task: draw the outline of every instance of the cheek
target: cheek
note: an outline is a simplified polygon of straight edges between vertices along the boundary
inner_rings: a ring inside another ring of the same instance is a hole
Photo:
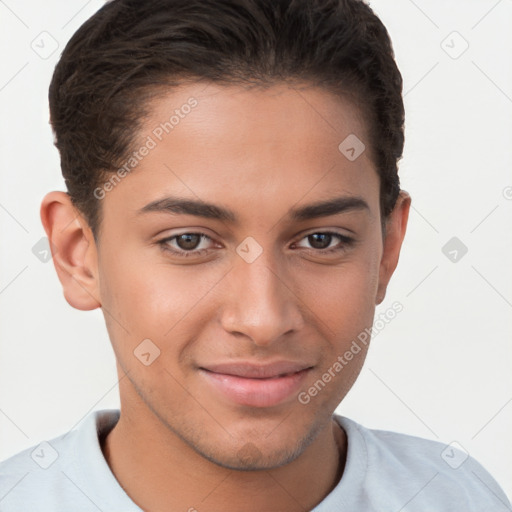
[[[379,252],[378,247],[364,253],[360,251],[341,265],[337,267],[318,268],[313,272],[303,276],[301,286],[306,301],[317,317],[325,326],[325,335],[339,339],[346,340],[372,323],[375,305],[375,298],[378,286],[379,266]]]
[[[129,256],[104,257],[100,268],[101,300],[108,330],[117,353],[131,351],[143,340],[147,338],[152,340],[162,349],[168,350],[171,340],[173,351],[180,351],[180,339],[186,344],[187,338],[177,336],[183,327],[188,324],[188,338],[194,337],[189,318],[202,308],[203,302],[219,280],[218,272],[213,272],[192,266],[173,266],[165,262],[162,257],[149,259],[145,254],[137,258],[135,251],[125,251]],[[196,322],[196,329],[200,328],[201,322]]]
[[[310,285],[303,293],[310,298],[310,308],[316,321],[317,332],[321,333],[324,341],[321,348],[321,359],[318,370],[306,384],[298,398],[300,403],[309,407],[330,411],[334,410],[351,388],[361,370],[369,347],[370,337],[368,333],[373,323],[375,307],[375,298],[378,282],[378,257],[369,255],[357,262],[353,261],[342,267],[328,269],[323,276],[317,275],[306,280]]]

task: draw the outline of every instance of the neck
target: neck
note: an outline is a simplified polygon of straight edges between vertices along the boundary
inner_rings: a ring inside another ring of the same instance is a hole
[[[310,510],[332,491],[341,478],[346,458],[346,435],[334,419],[321,431],[317,437],[299,457],[287,465],[272,469],[255,471],[236,471],[222,467],[204,458],[155,418],[145,421],[137,414],[137,421],[132,421],[122,410],[119,422],[103,441],[102,448],[105,458],[117,480],[134,502],[146,511],[171,510],[225,512],[227,503],[230,509],[242,512],[279,511],[296,512]]]

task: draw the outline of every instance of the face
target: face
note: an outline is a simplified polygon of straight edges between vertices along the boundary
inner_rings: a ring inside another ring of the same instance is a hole
[[[122,411],[135,422],[153,422],[183,440],[204,457],[226,467],[244,469],[277,467],[297,458],[329,424],[332,413],[356,380],[366,354],[367,344],[349,360],[343,357],[361,332],[372,325],[375,304],[382,299],[391,264],[386,263],[379,208],[379,178],[370,155],[366,128],[356,107],[318,88],[293,89],[283,85],[249,90],[234,86],[196,84],[184,86],[155,101],[139,137],[138,166],[101,191],[102,220],[96,248],[98,293],[120,370],[128,374],[120,383]],[[337,147],[352,133],[367,146],[355,160]]]

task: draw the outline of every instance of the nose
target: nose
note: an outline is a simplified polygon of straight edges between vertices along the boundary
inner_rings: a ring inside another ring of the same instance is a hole
[[[301,309],[301,302],[295,294],[288,274],[282,268],[277,267],[269,251],[264,251],[256,260],[249,263],[238,257],[228,277],[228,288],[221,315],[221,322],[225,330],[232,334],[244,335],[252,341],[256,346],[267,346],[277,342],[285,335],[300,330],[304,323],[304,319]]]

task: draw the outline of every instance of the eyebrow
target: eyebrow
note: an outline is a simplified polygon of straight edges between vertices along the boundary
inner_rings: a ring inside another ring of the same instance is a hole
[[[136,212],[139,214],[154,212],[191,215],[233,223],[239,222],[237,216],[233,211],[221,206],[199,200],[195,200],[176,197],[168,197],[151,202]],[[342,196],[320,201],[299,207],[293,208],[289,211],[288,216],[291,220],[301,221],[353,211],[360,210],[365,210],[370,211],[369,205],[363,198],[355,196]]]

